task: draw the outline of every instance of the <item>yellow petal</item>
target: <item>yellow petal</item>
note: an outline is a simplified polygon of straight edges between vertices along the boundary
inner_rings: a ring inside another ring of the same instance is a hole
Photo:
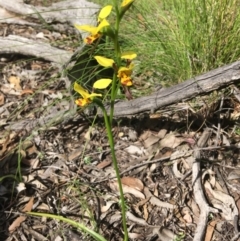
[[[98,27],[96,27],[89,25],[82,25],[74,24],[75,28],[79,29],[77,30],[82,30],[88,32],[89,32],[93,35],[97,33],[98,31]]]
[[[108,17],[111,12],[112,8],[112,5],[108,5],[104,7],[103,7],[100,12],[98,16],[98,21],[101,21],[107,17]]]
[[[74,85],[74,90],[77,92],[85,99],[89,98],[89,94],[88,91],[83,88],[78,84],[75,82]]]
[[[104,67],[112,67],[114,63],[114,60],[112,59],[107,58],[100,56],[95,56],[93,57],[97,60],[98,64]]]
[[[99,94],[93,93],[89,95],[88,98],[93,99],[93,98],[98,96],[101,97],[102,95],[103,94]]]
[[[100,23],[97,28],[97,31],[98,33],[101,29],[110,25],[108,21],[105,19],[103,19]]]
[[[132,3],[134,0],[123,0],[121,6],[121,7],[125,7]]]
[[[127,51],[129,52],[124,52],[121,54],[121,58],[123,59],[127,59],[131,60],[137,57],[137,54],[131,51]]]
[[[112,80],[113,79],[99,79],[101,80],[97,80],[93,85],[93,88],[100,89],[104,89],[106,88],[111,84]]]

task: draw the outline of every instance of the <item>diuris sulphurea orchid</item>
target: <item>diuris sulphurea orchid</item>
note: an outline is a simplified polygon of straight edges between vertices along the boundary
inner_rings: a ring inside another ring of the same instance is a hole
[[[114,60],[112,59],[106,58],[102,56],[94,56],[94,57],[100,65],[106,68],[112,67],[112,68],[116,69],[117,73],[117,77],[118,77],[122,85],[127,86],[132,86],[132,81],[131,76],[134,65],[131,62],[132,59],[136,58],[136,53],[132,52],[128,51],[130,52],[123,52],[121,55],[121,59],[126,59],[127,61],[127,66],[118,68],[117,67]]]
[[[91,34],[83,41],[89,44],[96,43],[91,49],[90,57],[94,56],[94,60],[99,64],[97,67],[93,64],[95,73],[94,78],[90,75],[87,76],[89,82],[98,78],[98,68],[104,68],[103,71],[111,71],[112,73],[111,77],[102,75],[92,86],[92,93],[90,93],[78,84],[75,81],[74,90],[80,94],[82,98],[75,100],[76,104],[82,107],[92,102],[93,104],[97,105],[103,116],[110,147],[112,160],[117,180],[120,198],[121,211],[124,237],[124,241],[128,241],[128,232],[126,214],[126,206],[120,173],[119,170],[114,145],[114,140],[112,131],[115,101],[120,90],[124,90],[126,98],[129,100],[133,98],[129,87],[133,85],[131,76],[133,71],[134,64],[133,66],[132,60],[138,56],[133,52],[122,52],[119,39],[119,33],[121,24],[121,20],[125,14],[131,7],[134,1],[135,0],[122,0],[120,7],[118,3],[120,1],[112,0],[115,12],[115,23],[111,20],[111,25],[106,19],[110,14],[113,7],[110,5],[105,6],[99,13],[97,18],[98,24],[97,26],[84,25],[84,26],[74,25],[77,29],[89,32]],[[109,48],[104,48],[106,55],[114,56],[113,59],[104,57],[98,52],[93,53],[97,47],[101,51],[99,44],[102,38],[98,41],[94,41],[102,36],[106,36],[107,43],[113,42],[113,51],[109,51]],[[87,84],[84,80],[86,75],[81,75],[78,79],[82,83]],[[104,100],[110,102],[106,106],[102,99],[98,98],[104,94]],[[96,89],[100,90],[102,94],[94,93]],[[104,91],[103,90],[110,86],[110,88]],[[91,62],[90,58],[87,62]]]
[[[82,98],[75,100],[75,103],[79,106],[84,107],[86,105],[91,103],[93,99],[93,98],[98,96],[100,97],[103,95],[94,93],[89,94],[89,92],[82,87],[80,85],[75,82],[74,85],[74,90],[79,93],[82,97]]]
[[[79,93],[82,97],[82,98],[75,100],[75,103],[79,106],[83,107],[88,104],[89,104],[93,101],[94,97],[100,97],[103,95],[101,94],[94,93],[88,94],[90,93],[77,83],[75,81],[74,86],[74,90]],[[99,79],[93,84],[93,88],[96,89],[105,89],[111,84],[112,80],[113,79]]]
[[[127,86],[131,86],[133,85],[131,77],[132,73],[133,65],[132,63],[127,67],[121,67],[119,68],[117,77],[119,78],[122,85]]]
[[[101,32],[102,29],[110,25],[108,21],[106,19],[109,15],[111,13],[112,7],[111,5],[108,5],[101,9],[101,10],[98,16],[98,26],[84,25],[79,25],[75,24],[75,26],[78,30],[82,30],[90,33],[90,35],[84,39],[84,42],[88,44],[91,44],[102,35]]]

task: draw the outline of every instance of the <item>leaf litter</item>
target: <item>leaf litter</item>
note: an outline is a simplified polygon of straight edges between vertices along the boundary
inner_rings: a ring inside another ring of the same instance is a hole
[[[122,235],[118,193],[118,189],[113,168],[111,164],[111,157],[102,118],[98,118],[93,128],[91,117],[83,118],[80,113],[58,124],[57,118],[50,119],[43,125],[33,125],[34,121],[42,117],[57,113],[68,108],[71,95],[66,89],[66,83],[58,75],[58,69],[47,61],[32,59],[22,56],[6,56],[1,68],[1,76],[3,80],[0,85],[0,178],[1,218],[0,226],[7,240],[92,240],[85,234],[55,220],[42,219],[24,215],[26,211],[47,212],[62,215],[80,222],[93,229],[97,227],[100,233],[108,240],[121,240]],[[209,139],[206,147],[201,149],[201,178],[204,192],[210,205],[218,209],[219,213],[210,215],[205,240],[230,240],[238,233],[239,197],[240,178],[239,171],[239,139],[238,113],[239,102],[234,96],[224,102],[225,108],[209,116],[203,115],[207,107],[199,109],[191,102],[191,109],[195,108],[194,112],[190,112],[189,102],[182,103],[178,112],[178,105],[166,107],[160,114],[142,117],[138,116],[123,120],[120,125],[114,126],[116,150],[128,210],[127,214],[129,231],[129,237],[133,240],[173,240],[182,236],[186,240],[193,240],[201,209],[196,203],[191,181],[193,158],[193,149],[203,132],[204,124],[215,130]],[[34,34],[39,38],[50,41],[65,36],[56,34],[49,30]],[[208,97],[200,97],[198,103],[203,106]],[[11,31],[14,26],[1,25]],[[18,30],[23,35],[28,32]],[[220,128],[215,127],[220,123]]]

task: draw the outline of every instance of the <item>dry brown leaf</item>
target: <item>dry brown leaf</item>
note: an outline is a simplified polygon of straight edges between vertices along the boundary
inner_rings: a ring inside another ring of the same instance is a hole
[[[16,187],[17,192],[19,193],[25,190],[26,190],[26,188],[25,183],[21,182],[19,183],[18,184]]]
[[[200,211],[198,206],[194,200],[192,198],[188,204],[190,208],[191,207],[192,212],[195,220],[196,222],[196,218],[198,218],[200,214]]]
[[[91,127],[89,127],[88,131],[85,133],[84,138],[88,141],[91,139],[91,135],[93,128]]]
[[[193,221],[191,216],[190,211],[188,207],[184,207],[181,211],[183,218],[186,222],[187,223],[192,223]]]
[[[21,224],[23,222],[27,219],[26,218],[25,216],[21,216],[17,218],[13,221],[13,222],[8,229],[10,233],[11,233],[17,229]],[[32,197],[31,197],[28,202],[23,209],[22,212],[30,212],[32,210],[34,198]]]
[[[24,89],[23,91],[22,89],[21,95],[29,94],[33,94],[34,93],[33,90],[29,89]]]
[[[174,162],[172,168],[173,172],[176,177],[180,179],[184,177],[184,173],[183,175],[179,170],[179,167],[181,163],[180,164],[181,160],[178,160]]]
[[[26,149],[27,154],[28,156],[34,154],[38,154],[38,151],[36,146],[35,145],[34,143],[33,145]]]
[[[132,214],[131,212],[127,211],[126,214],[127,218],[131,221],[136,223],[140,225],[147,226],[149,226],[149,224],[143,219],[137,217]]]
[[[14,85],[14,89],[17,91],[22,90],[22,87],[20,85],[20,78],[16,76],[10,76],[8,80],[10,83]]]
[[[4,104],[5,103],[5,99],[3,94],[0,94],[0,106]]]
[[[120,212],[116,212],[112,215],[111,216],[109,222],[111,224],[112,224],[119,221],[120,219],[121,221],[121,213]]]
[[[136,189],[123,184],[122,183],[123,192],[124,194],[129,193],[133,195],[138,198],[142,199],[146,199],[145,198],[144,194]],[[111,182],[110,181],[109,185],[112,190],[115,191],[119,192],[119,188],[117,182],[115,181]]]
[[[155,183],[153,195],[157,197],[159,196],[159,194],[158,183]]]
[[[47,190],[47,186],[46,186],[32,175],[30,174],[27,176],[23,176],[23,179],[25,183],[30,183],[35,185],[35,189],[36,188],[39,190]]]
[[[35,63],[31,63],[31,69],[34,70],[42,70],[42,65],[40,64]]]
[[[121,178],[122,185],[123,184],[124,184],[128,186],[136,189],[140,191],[142,191],[144,187],[144,186],[141,180],[137,178],[131,177],[125,177]]]
[[[155,205],[161,207],[170,209],[174,209],[175,207],[175,205],[171,204],[170,203],[161,201],[161,200],[154,196],[152,196],[149,201],[152,205]]]
[[[143,206],[143,211],[144,215],[143,216],[145,221],[147,221],[149,216],[149,212],[148,211],[147,206],[145,203]]]
[[[117,202],[113,201],[109,201],[105,203],[107,204],[106,205],[101,207],[101,213],[106,212],[108,211],[111,206],[115,203]]]
[[[146,197],[146,198],[150,198],[149,202],[153,205],[155,205],[161,207],[172,209],[176,208],[175,207],[175,205],[165,202],[161,201],[161,200],[154,196],[153,196],[148,187],[145,186],[144,189],[144,193]]]
[[[0,151],[0,158],[1,156],[3,157],[5,152],[9,149],[11,144],[12,144],[13,139],[15,138],[17,134],[15,132],[13,133],[12,133],[8,135],[3,139],[0,140],[0,143],[3,145],[1,150]],[[10,147],[13,149],[13,146]]]
[[[144,199],[140,201],[135,205],[133,207],[136,213],[140,216],[142,215],[142,213],[139,208],[140,207],[145,205],[146,206],[145,204],[149,201],[150,198],[146,198],[148,199]],[[146,218],[145,220],[147,220]],[[148,213],[148,210],[147,211]]]
[[[144,237],[143,236],[142,234],[134,233],[129,232],[128,235],[129,238],[133,240],[140,240]]]
[[[102,169],[103,169],[111,164],[113,162],[110,160],[105,160],[101,162],[97,165],[97,168]]]
[[[28,202],[25,206],[23,210],[21,211],[24,212],[30,212],[32,209],[34,201],[34,197],[31,197]]]
[[[240,179],[240,170],[236,169],[237,170],[234,170],[228,173],[227,180],[233,180]]]
[[[81,148],[78,148],[74,150],[69,154],[68,159],[68,161],[72,161],[81,155],[82,151]]]
[[[152,135],[149,136],[144,142],[144,146],[146,149],[158,142],[160,139],[159,137],[152,134]]]
[[[204,241],[211,241],[215,227],[218,221],[219,220],[213,220],[208,224],[206,232],[205,239]]]
[[[221,210],[221,216],[225,218],[227,220],[233,220],[235,215],[238,215],[238,210],[237,208],[234,200],[231,196],[227,194],[217,190],[213,190],[209,182],[207,180],[204,184],[205,188],[212,194],[213,198],[211,196],[211,202],[214,207]]]
[[[11,84],[6,84],[1,86],[0,85],[0,90],[5,94],[17,95],[18,97],[20,95],[19,91],[16,91],[13,89]]]
[[[184,138],[180,137],[176,137],[175,134],[171,133],[167,134],[160,142],[160,146],[163,148],[166,147],[171,148],[175,148],[181,144],[184,140]]]
[[[144,154],[144,150],[141,146],[141,148],[137,146],[133,145],[129,145],[128,147],[124,149],[124,150],[128,152],[128,153],[133,155],[134,154],[140,155]]]
[[[17,218],[13,221],[13,222],[8,229],[9,232],[11,233],[15,231],[21,224],[23,222],[27,219],[26,218],[25,216],[21,216]]]
[[[163,139],[166,135],[167,133],[167,129],[162,129],[158,132],[157,136],[161,139]]]
[[[139,140],[141,141],[145,141],[152,133],[149,131],[145,131],[139,136]]]
[[[163,228],[157,233],[159,233],[159,237],[161,237],[161,240],[167,241],[171,241],[176,239],[176,235],[170,230],[165,228]]]

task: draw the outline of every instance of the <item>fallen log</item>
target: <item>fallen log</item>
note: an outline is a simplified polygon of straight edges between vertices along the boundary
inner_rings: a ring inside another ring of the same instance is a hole
[[[151,95],[138,98],[128,101],[120,101],[115,104],[115,108],[114,117],[125,117],[139,114],[145,112],[153,112],[159,109],[164,107],[184,100],[191,99],[197,96],[201,95],[205,95],[210,92],[214,90],[220,89],[228,86],[233,83],[238,83],[240,80],[240,61],[238,61],[233,63],[216,69],[199,76],[189,79],[182,83],[173,86],[166,89],[161,90]],[[29,120],[19,121],[10,125],[10,130],[20,130],[24,128],[30,131],[36,127],[48,126],[48,124],[51,120],[55,119],[55,124],[58,124],[70,119],[76,117],[78,114],[75,109],[71,108],[75,105],[72,103],[69,107],[69,109],[57,112],[56,110],[50,111],[51,115],[44,116],[39,119],[35,120]],[[105,106],[109,112],[109,104]]]
[[[53,47],[48,43],[44,43],[41,41],[33,40],[29,39],[19,36],[10,35],[6,37],[0,37],[0,54],[22,54],[26,56],[33,56],[39,58],[41,58],[56,64],[60,67],[70,59],[72,54],[70,52]]]
[[[215,90],[223,88],[233,83],[239,82],[240,78],[240,61],[239,61],[223,66],[198,76],[185,81],[179,84],[173,86],[166,89],[162,89],[159,91],[151,95],[138,98],[128,101],[121,101],[115,104],[115,111],[114,116],[117,117],[132,115],[135,115],[144,112],[150,112],[152,113],[161,108],[184,100],[191,99],[195,97],[200,95],[204,95]],[[109,106],[105,107],[109,110]]]

